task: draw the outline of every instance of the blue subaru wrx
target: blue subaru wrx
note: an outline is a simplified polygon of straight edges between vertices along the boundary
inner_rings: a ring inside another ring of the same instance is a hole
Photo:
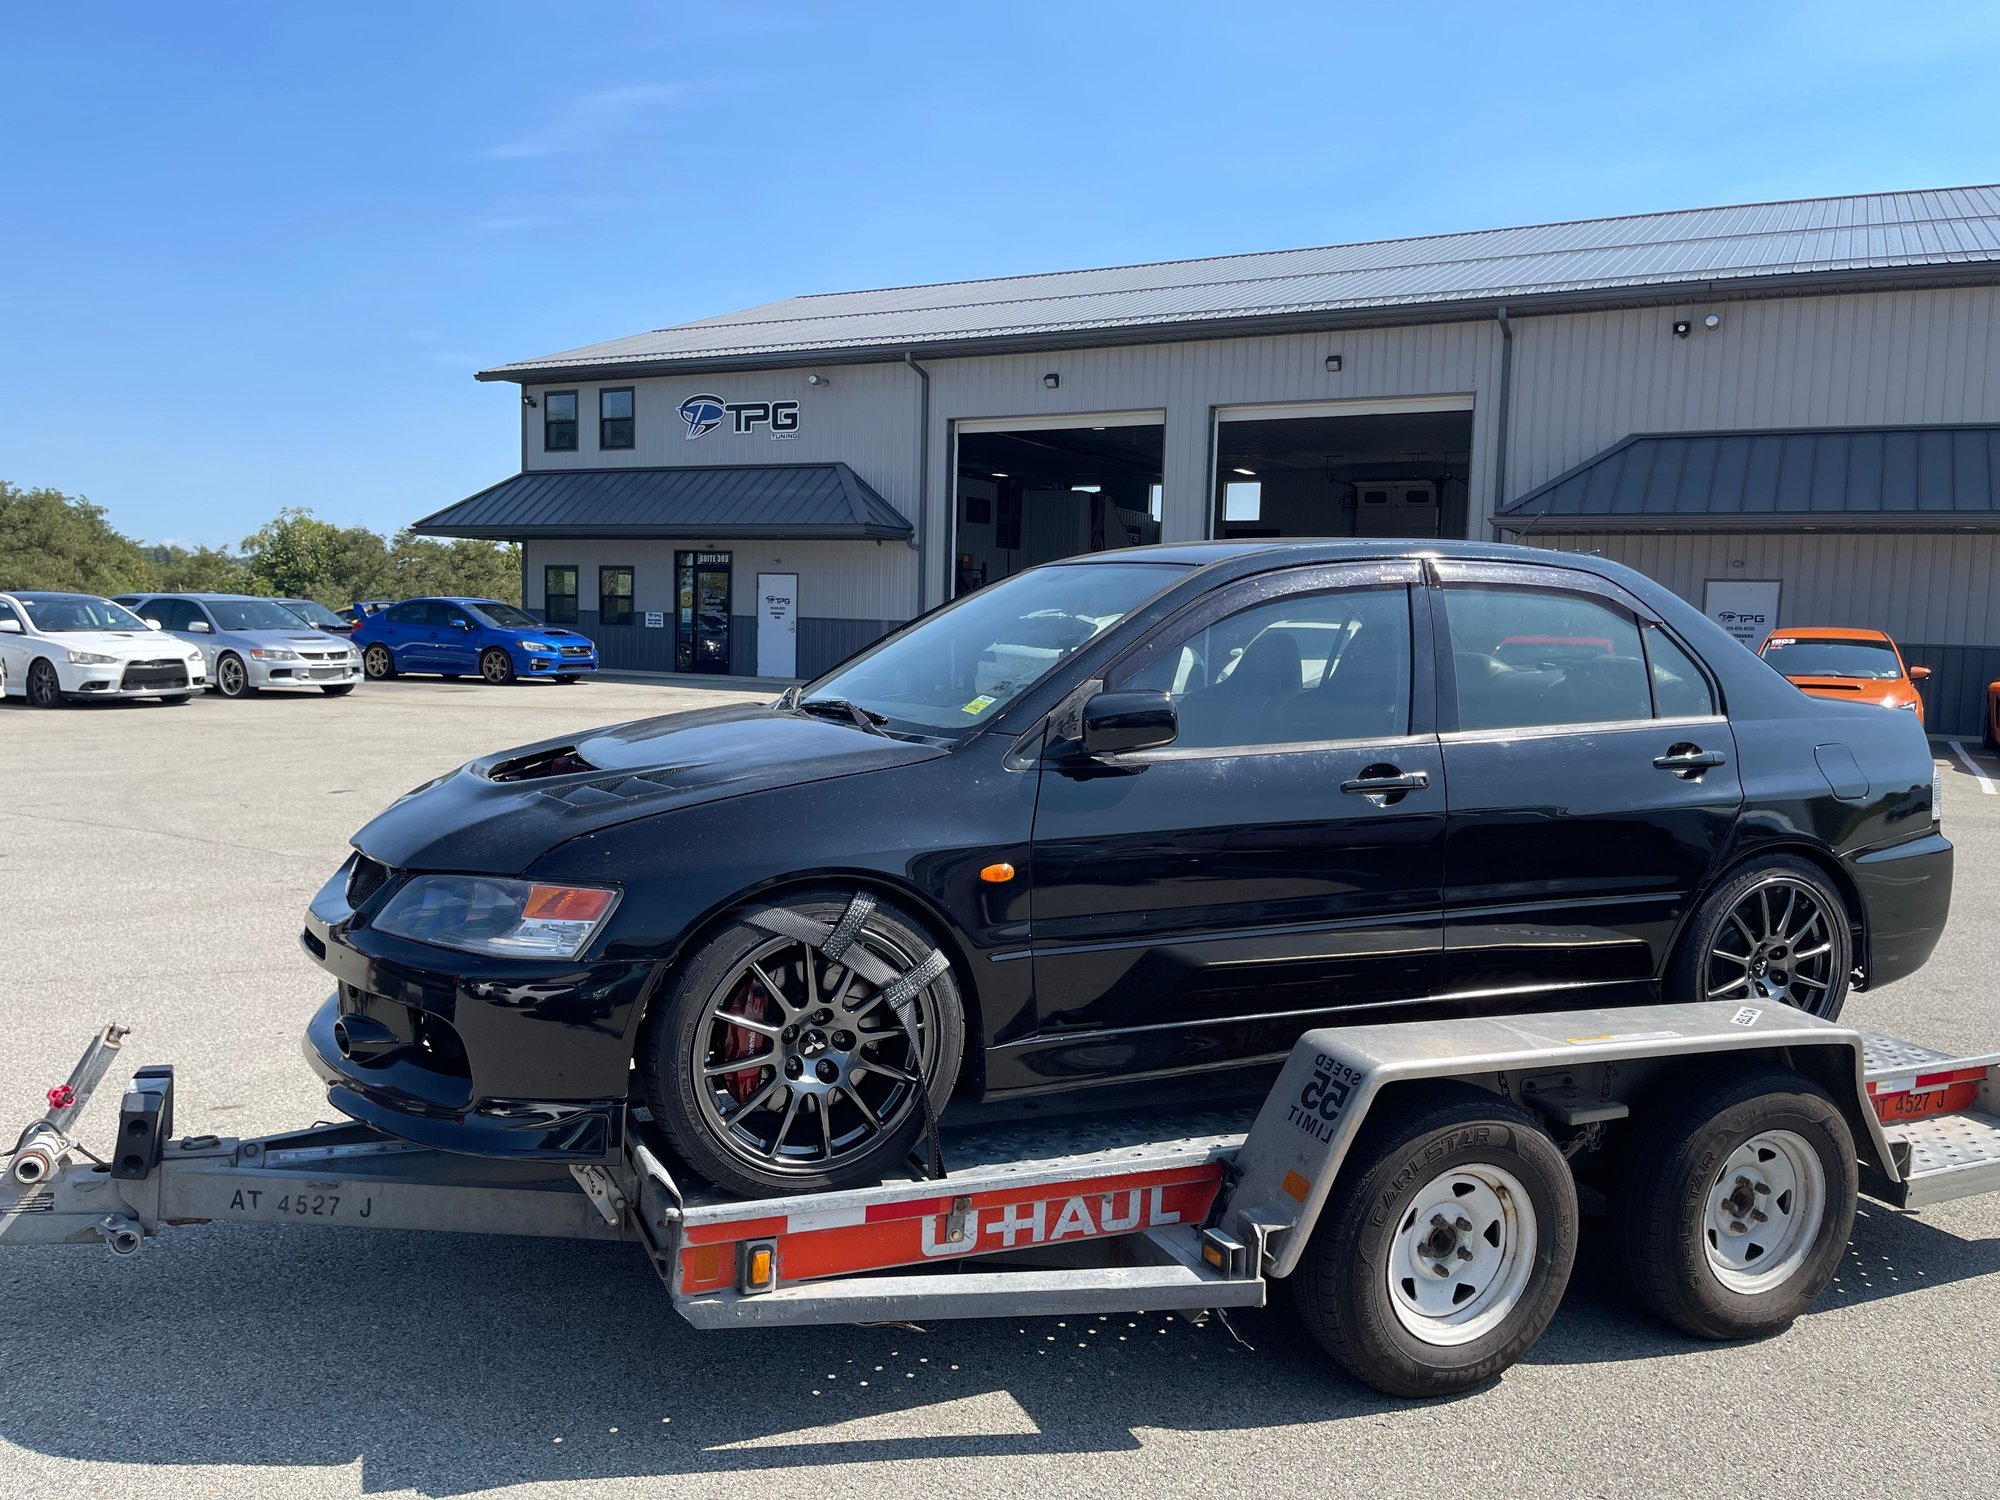
[[[549,677],[566,684],[598,669],[595,643],[572,629],[544,624],[517,606],[488,599],[434,597],[406,600],[365,617],[352,634],[353,645],[361,651],[364,671],[371,680],[384,680],[402,673],[428,673],[451,677],[478,675],[490,683],[506,684],[520,677]]]

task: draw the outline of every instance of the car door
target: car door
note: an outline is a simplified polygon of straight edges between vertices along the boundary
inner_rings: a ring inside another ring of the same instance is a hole
[[[1437,572],[1440,727],[1449,810],[1445,860],[1445,993],[1486,997],[1574,988],[1578,1004],[1611,997],[1605,987],[1647,985],[1660,971],[1679,921],[1727,844],[1743,801],[1734,741],[1710,676],[1643,604],[1605,579],[1570,569],[1439,561]]]
[[[4,686],[7,693],[18,695],[25,693],[29,655],[27,635],[29,628],[28,621],[10,600],[0,599],[0,622],[12,622],[16,628],[12,630],[0,630],[0,663],[4,663]]]
[[[390,649],[398,669],[404,671],[436,671],[429,601],[416,600],[397,604],[369,618],[369,634]]]
[[[476,623],[463,605],[433,600],[428,609],[430,624],[430,646],[436,670],[456,674],[471,674],[477,672],[480,647]]]
[[[1186,1060],[1282,1051],[1310,1017],[1428,996],[1439,980],[1445,791],[1436,735],[1427,602],[1415,562],[1288,570],[1247,581],[1184,610],[1105,674],[1109,688],[1167,690],[1179,713],[1178,739],[1163,748],[1088,761],[1055,730],[1043,754],[1033,836],[1031,918],[1037,1013],[1043,1028],[1129,1034],[1232,1022],[1185,1039]]]

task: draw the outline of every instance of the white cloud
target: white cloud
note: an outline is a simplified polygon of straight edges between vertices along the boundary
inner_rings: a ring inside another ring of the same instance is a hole
[[[550,120],[538,128],[487,149],[483,154],[496,159],[534,159],[577,151],[628,126],[631,122],[681,97],[687,90],[682,84],[662,83],[620,86],[588,92],[572,99]]]

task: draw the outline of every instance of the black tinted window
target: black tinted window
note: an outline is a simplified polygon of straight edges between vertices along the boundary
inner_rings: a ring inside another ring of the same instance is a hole
[[[1657,715],[1662,718],[1702,717],[1714,715],[1716,707],[1712,691],[1701,671],[1686,651],[1657,627],[1647,626],[1644,635]]]
[[[396,605],[384,612],[384,617],[388,622],[401,625],[420,625],[427,622],[427,607],[421,600]]]
[[[577,447],[577,392],[549,392],[544,396],[545,451],[574,451]]]
[[[1407,590],[1397,586],[1291,596],[1250,608],[1196,631],[1119,685],[1171,692],[1181,721],[1175,745],[1186,748],[1257,747],[1320,741],[1393,738],[1410,732],[1411,638]]]
[[[1651,719],[1652,701],[1637,621],[1625,611],[1593,597],[1545,589],[1464,585],[1444,589],[1448,640],[1456,683],[1458,728],[1470,730],[1517,728]]]

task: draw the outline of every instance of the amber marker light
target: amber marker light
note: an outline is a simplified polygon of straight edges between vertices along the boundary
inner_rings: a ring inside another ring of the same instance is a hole
[[[999,862],[984,867],[980,872],[980,878],[983,882],[991,884],[1001,884],[1012,880],[1016,873],[1015,868],[1011,863]]]

